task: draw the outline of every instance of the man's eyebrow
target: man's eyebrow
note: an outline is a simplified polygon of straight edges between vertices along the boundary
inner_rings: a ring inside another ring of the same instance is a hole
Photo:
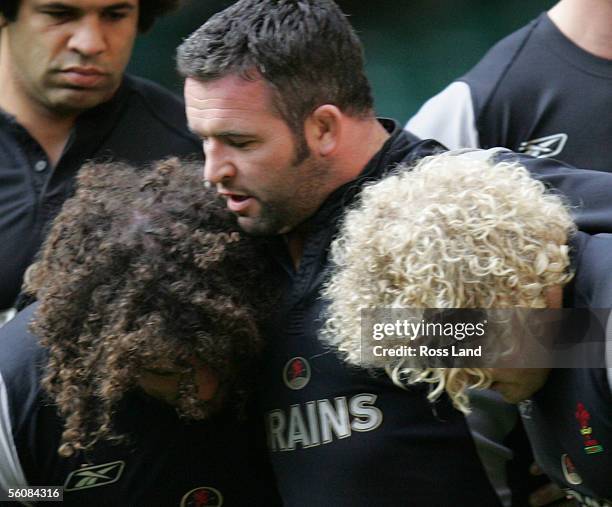
[[[241,132],[228,131],[224,131],[217,134],[216,133],[216,137],[222,137],[220,138],[228,137],[249,138],[255,137],[253,134]]]
[[[201,134],[203,133],[196,132],[190,129],[193,134],[199,137],[203,137],[226,138],[230,137],[239,138],[254,138],[255,136],[254,134],[242,132],[232,131],[223,131]]]
[[[104,10],[133,10],[135,9],[135,5],[131,3],[127,2],[120,2],[104,7],[103,11]]]
[[[49,2],[39,4],[34,7],[37,9],[49,9],[47,8],[56,9],[60,9],[73,10],[75,11],[80,10],[80,7],[72,5],[59,1]]]
[[[42,3],[36,6],[37,9],[63,9],[67,10],[78,11],[83,10],[81,6],[74,5],[60,1],[55,1],[53,2]],[[131,10],[135,9],[135,5],[131,3],[127,2],[118,2],[109,6],[105,6],[102,10],[106,11],[109,10]]]

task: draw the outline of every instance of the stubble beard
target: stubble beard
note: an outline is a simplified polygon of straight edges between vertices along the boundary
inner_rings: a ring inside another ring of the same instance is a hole
[[[238,224],[246,233],[255,236],[272,236],[282,234],[293,228],[291,217],[292,213],[287,206],[277,206],[259,200],[261,208],[259,216],[254,218],[250,217],[238,217]]]
[[[117,80],[110,80],[101,87],[89,89],[51,83],[48,86],[43,105],[51,112],[59,116],[76,116],[107,102],[117,93],[121,83],[121,79]]]
[[[315,162],[309,155],[299,166],[292,166],[290,170],[295,171],[303,171],[304,179],[296,185],[295,191],[291,195],[287,195],[282,201],[278,200],[274,202],[258,200],[261,207],[259,216],[253,218],[249,217],[238,217],[238,222],[241,228],[249,234],[256,236],[269,236],[285,234],[299,226],[316,212],[325,198],[321,193],[321,188],[325,188],[325,182],[331,170],[327,165]]]

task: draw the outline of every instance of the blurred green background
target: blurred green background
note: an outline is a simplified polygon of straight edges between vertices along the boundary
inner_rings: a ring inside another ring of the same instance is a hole
[[[394,117],[403,122],[409,118],[427,98],[436,93],[475,64],[496,41],[520,27],[554,4],[555,0],[381,0],[375,1],[353,0],[340,0],[339,3],[357,30],[365,46],[367,73],[373,85],[378,115]],[[174,50],[181,40],[203,23],[209,16],[229,5],[233,1],[209,0],[190,0],[176,13],[159,20],[153,30],[138,39],[130,68],[130,72],[152,79],[181,94],[182,84],[174,69]]]

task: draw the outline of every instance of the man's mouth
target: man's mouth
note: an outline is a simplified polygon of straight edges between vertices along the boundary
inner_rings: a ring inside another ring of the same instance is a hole
[[[245,210],[252,202],[254,198],[248,195],[241,194],[237,194],[226,192],[221,192],[221,194],[227,201],[227,205],[230,210],[235,213],[239,213]]]
[[[95,87],[105,80],[108,75],[101,68],[90,66],[72,66],[61,70],[60,73],[69,84],[76,87],[87,88],[91,88]]]

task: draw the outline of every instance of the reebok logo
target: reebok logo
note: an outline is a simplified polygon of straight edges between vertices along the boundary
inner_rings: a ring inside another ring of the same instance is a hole
[[[559,154],[564,148],[568,138],[567,134],[560,133],[523,142],[519,146],[518,151],[537,158],[553,157]]]
[[[73,491],[96,487],[104,486],[116,482],[120,477],[123,471],[125,465],[125,461],[118,461],[99,465],[86,467],[73,471],[68,477],[64,485],[65,491]]]

